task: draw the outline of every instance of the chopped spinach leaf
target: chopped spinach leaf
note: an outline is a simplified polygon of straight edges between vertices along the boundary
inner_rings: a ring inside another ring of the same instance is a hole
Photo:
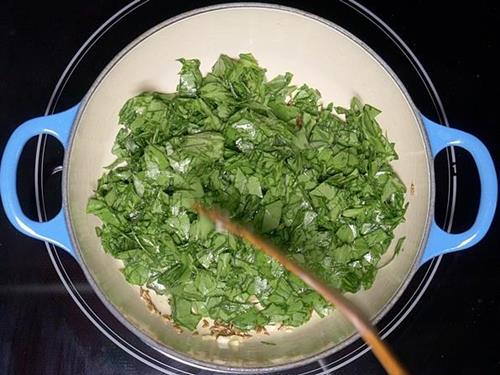
[[[119,113],[120,128],[112,151],[117,158],[99,180],[95,194],[88,202],[87,211],[99,217],[102,224],[97,230],[104,250],[126,264],[122,271],[128,283],[149,287],[170,300],[174,322],[193,331],[204,316],[246,331],[270,324],[298,326],[307,322],[313,311],[324,317],[330,308],[327,302],[279,264],[238,238],[217,231],[213,224],[190,209],[195,201],[227,210],[231,216],[270,238],[291,257],[343,292],[354,292],[372,285],[380,258],[387,250],[394,237],[393,230],[403,221],[406,209],[405,187],[389,163],[398,158],[393,145],[384,135],[376,120],[380,111],[354,97],[349,108],[322,105],[319,91],[304,85],[297,87],[291,85],[292,74],[286,73],[268,81],[262,68],[251,54],[242,54],[236,59],[222,54],[209,73],[203,77],[198,60],[178,59],[182,66],[176,93],[145,92],[127,101]],[[402,249],[403,238],[397,241],[396,253]]]

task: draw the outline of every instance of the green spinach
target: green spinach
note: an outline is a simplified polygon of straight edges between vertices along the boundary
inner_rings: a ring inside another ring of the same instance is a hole
[[[393,145],[387,140],[376,120],[379,110],[353,98],[349,109],[320,104],[320,92],[306,85],[291,86],[292,74],[286,73],[267,81],[265,73],[251,54],[241,54],[237,59],[222,54],[209,73],[202,76],[198,60],[181,59],[180,80],[175,93],[145,92],[127,101],[119,113],[120,128],[112,151],[117,158],[99,180],[95,194],[88,202],[87,211],[99,217],[103,224],[96,229],[105,251],[124,262],[123,275],[130,284],[145,286],[169,298],[174,322],[193,331],[204,316],[245,331],[271,324],[298,326],[308,321],[313,310],[323,317],[331,309],[324,299],[276,262],[238,238],[218,231],[208,220],[198,216],[192,209],[194,202],[220,207],[242,222],[271,239],[291,257],[343,292],[354,292],[372,285],[379,261],[390,245],[395,227],[405,219],[405,187],[389,163],[398,158]]]

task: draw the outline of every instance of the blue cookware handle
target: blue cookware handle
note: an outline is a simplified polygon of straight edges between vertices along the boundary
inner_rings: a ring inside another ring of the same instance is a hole
[[[480,181],[480,200],[479,209],[474,223],[470,229],[458,234],[454,234],[448,233],[438,227],[434,219],[431,225],[427,245],[421,260],[421,264],[434,257],[443,254],[468,248],[479,242],[486,234],[492,222],[496,208],[498,191],[498,183],[494,164],[491,155],[483,143],[474,136],[462,131],[440,125],[422,116],[423,122],[429,138],[431,148],[432,156],[435,157],[439,151],[449,146],[454,146],[461,147],[468,151],[472,156],[477,167]]]
[[[52,115],[31,119],[24,123],[15,130],[8,141],[3,154],[0,166],[0,192],[2,203],[8,219],[16,229],[31,237],[52,243],[66,250],[74,256],[74,252],[62,208],[53,219],[45,222],[39,222],[29,219],[23,212],[20,205],[16,186],[18,162],[25,144],[30,138],[42,134],[47,134],[56,137],[66,149],[68,144],[70,131],[78,109],[78,104],[68,110]]]

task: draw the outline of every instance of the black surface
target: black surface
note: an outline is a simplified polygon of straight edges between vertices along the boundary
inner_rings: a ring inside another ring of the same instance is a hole
[[[84,316],[63,287],[51,264],[43,244],[19,234],[8,224],[2,211],[0,215],[0,374],[158,374],[122,351],[101,334]],[[488,237],[471,250],[445,257],[438,273],[425,295],[404,323],[390,336],[389,341],[403,361],[416,374],[491,374],[500,372],[500,353],[493,335],[500,333],[500,254],[497,218]],[[362,2],[389,24],[407,42],[426,68],[443,100],[451,125],[481,137],[498,161],[498,102],[500,90],[495,53],[500,47],[497,36],[500,13],[497,3],[476,1],[473,5],[452,2],[439,8],[433,2],[415,1],[411,3],[391,0],[382,2]],[[119,1],[40,2],[36,3],[9,0],[1,4],[0,20],[0,150],[4,145],[8,136],[22,121],[43,114],[51,92],[69,60],[94,30],[127,2]],[[461,172],[455,231],[462,229],[469,224],[477,206],[477,186],[474,169],[467,154],[459,153],[460,164],[465,166]],[[32,160],[27,156],[22,165],[20,190],[26,210],[33,213]],[[339,374],[378,374],[383,372],[370,353],[340,370]],[[321,15],[328,11],[328,6],[315,2],[286,2]],[[209,3],[172,1],[165,5],[179,12]]]

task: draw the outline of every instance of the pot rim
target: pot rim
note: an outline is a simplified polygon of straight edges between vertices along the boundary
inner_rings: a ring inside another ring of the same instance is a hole
[[[419,112],[402,82],[385,61],[366,44],[350,32],[329,20],[306,11],[292,7],[266,3],[252,2],[243,2],[239,3],[227,3],[208,6],[194,9],[170,18],[149,29],[132,41],[117,54],[106,66],[97,77],[81,101],[71,128],[67,150],[64,156],[62,176],[62,207],[71,242],[75,250],[75,256],[89,283],[99,298],[116,319],[143,341],[151,347],[170,358],[201,369],[230,373],[245,373],[250,374],[288,370],[309,364],[324,358],[341,350],[360,338],[359,333],[355,332],[340,343],[315,355],[299,360],[275,366],[249,367],[242,367],[226,366],[196,359],[167,347],[150,337],[134,325],[113,305],[102,291],[89,270],[81,254],[70,217],[68,195],[69,197],[69,176],[68,169],[73,143],[77,140],[76,133],[80,119],[87,106],[89,100],[97,88],[114,66],[132,49],[144,40],[162,29],[182,20],[201,14],[228,9],[247,9],[256,8],[293,13],[319,22],[340,33],[363,48],[374,60],[378,62],[395,82],[412,110],[422,137],[429,171],[429,198],[425,225],[414,261],[405,279],[385,306],[372,318],[372,322],[375,326],[396,303],[403,293],[419,267],[428,237],[434,213],[435,195],[435,181],[430,142]]]

